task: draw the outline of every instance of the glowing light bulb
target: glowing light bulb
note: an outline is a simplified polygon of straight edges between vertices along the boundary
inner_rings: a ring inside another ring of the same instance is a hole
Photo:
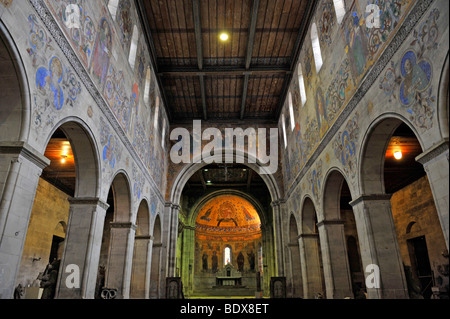
[[[229,35],[226,33],[224,32],[220,34],[220,39],[223,41],[227,41],[229,39]]]
[[[400,160],[402,157],[402,153],[399,149],[399,151],[395,151],[394,154],[394,158],[398,160]]]

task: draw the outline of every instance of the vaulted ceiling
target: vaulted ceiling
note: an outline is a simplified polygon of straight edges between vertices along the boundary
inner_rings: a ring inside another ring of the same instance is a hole
[[[136,0],[145,29],[146,37],[151,52],[153,65],[171,123],[181,123],[197,119],[221,121],[249,120],[263,122],[276,122],[281,110],[304,37],[312,15],[315,1],[310,0]],[[229,33],[228,41],[221,41],[218,36],[223,32]]]

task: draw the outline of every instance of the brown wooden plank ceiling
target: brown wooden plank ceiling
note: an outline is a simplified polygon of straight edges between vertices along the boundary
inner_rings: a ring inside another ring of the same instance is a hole
[[[228,120],[277,121],[295,65],[315,3],[313,0],[137,0],[138,9],[145,27],[146,38],[151,51],[152,59],[162,91],[164,101],[172,123],[189,121],[193,119],[214,120]],[[224,42],[218,38],[223,31],[229,33],[229,39]]]

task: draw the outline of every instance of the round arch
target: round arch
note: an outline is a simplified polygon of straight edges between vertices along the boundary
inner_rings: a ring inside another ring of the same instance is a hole
[[[237,190],[229,189],[222,189],[224,190],[219,190],[209,193],[202,197],[193,205],[192,210],[193,213],[189,216],[189,224],[194,226],[197,217],[202,207],[210,200],[216,197],[223,195],[233,195],[241,197],[251,203],[255,207],[258,214],[260,218],[262,228],[267,227],[267,223],[269,222],[268,218],[266,215],[267,212],[263,209],[263,207],[259,201],[251,195],[245,193]]]
[[[0,71],[3,75],[0,81],[3,93],[0,98],[0,136],[2,140],[9,141],[28,141],[30,129],[31,117],[31,100],[28,79],[22,59],[18,49],[12,37],[4,23],[0,20],[0,55],[2,62]]]
[[[170,191],[169,200],[172,204],[179,205],[182,191],[190,177],[196,172],[206,166],[214,160],[221,160],[225,154],[228,154],[226,149],[223,149],[221,153],[217,155],[210,155],[206,158],[203,158],[203,161],[199,163],[192,163],[185,166],[179,173],[174,182]],[[275,178],[272,174],[260,174],[257,172],[265,171],[264,166],[260,165],[255,157],[245,152],[238,152],[234,151],[234,158],[233,156],[234,163],[242,163],[253,170],[261,176],[267,187],[273,201],[281,200],[282,194]]]
[[[44,152],[54,133],[59,129],[63,132],[69,141],[72,149],[75,161],[76,181],[74,197],[99,197],[101,190],[100,175],[101,167],[101,163],[97,145],[94,135],[88,125],[79,117],[70,116],[63,119],[58,122],[47,136],[42,151]]]
[[[110,183],[113,192],[114,204],[114,222],[127,222],[131,221],[132,213],[132,200],[131,202],[132,196],[129,176],[127,172],[121,169],[115,172]]]
[[[310,234],[314,233],[316,223],[318,218],[317,213],[316,207],[312,198],[310,195],[305,195],[301,201],[300,210],[300,234]],[[308,219],[308,224],[305,224],[305,219]]]
[[[339,199],[344,182],[349,186],[348,179],[345,174],[342,170],[336,167],[331,167],[325,175],[324,182],[324,186],[322,194],[321,199],[323,210],[322,216],[319,217],[324,220],[338,220],[340,219],[338,203],[339,203]],[[349,187],[351,199],[354,199],[353,190]]]
[[[438,114],[438,121],[440,129],[441,135],[444,138],[449,138],[449,113],[450,95],[449,90],[450,80],[449,53],[447,53],[442,69],[441,77],[439,81],[438,96],[437,104]]]
[[[384,171],[384,163],[386,151],[391,137],[399,126],[403,123],[407,125],[412,131],[419,142],[420,146],[424,150],[424,143],[422,137],[408,120],[401,115],[389,112],[381,115],[370,124],[363,138],[358,158],[359,184],[359,194],[385,194]]]

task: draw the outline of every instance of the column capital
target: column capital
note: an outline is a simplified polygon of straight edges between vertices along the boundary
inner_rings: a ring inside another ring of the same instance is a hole
[[[430,148],[421,154],[416,157],[416,161],[424,165],[445,152],[448,151],[449,147],[449,138],[444,138],[438,143],[434,145]]]
[[[305,238],[319,238],[319,234],[318,233],[316,234],[317,233],[314,233],[310,234],[300,234],[298,237],[298,239]]]
[[[165,205],[166,208],[170,208],[176,210],[180,210],[181,208],[181,206],[177,204],[173,204],[172,202],[166,202]]]
[[[130,222],[110,222],[111,228],[123,228],[136,230],[137,228],[138,227],[134,224]]]
[[[46,167],[50,165],[50,160],[43,155],[26,142],[20,141],[14,142],[2,141],[0,144],[0,154],[6,154],[16,156],[18,157],[21,156],[31,162],[38,166],[40,169],[44,169]]]
[[[341,220],[323,220],[317,223],[317,225],[318,227],[332,225],[344,225],[345,221]]]
[[[135,240],[151,240],[154,238],[150,235],[136,235],[135,238]]]
[[[352,207],[354,207],[362,202],[377,201],[388,201],[391,199],[392,195],[393,194],[374,194],[366,195],[364,194],[362,195],[349,203]]]
[[[68,200],[71,205],[86,205],[90,206],[97,205],[99,206],[106,211],[108,209],[110,205],[105,202],[99,198],[93,197],[69,197]]]
[[[270,205],[273,207],[278,207],[286,203],[286,200],[282,199],[277,199],[279,200],[272,201]]]

